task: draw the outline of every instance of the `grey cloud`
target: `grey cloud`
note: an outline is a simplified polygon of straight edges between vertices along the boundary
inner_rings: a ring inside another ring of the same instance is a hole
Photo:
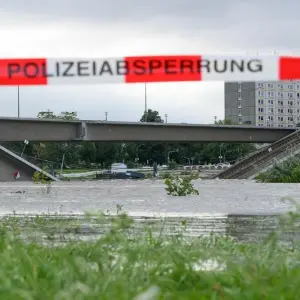
[[[56,113],[63,111],[77,111],[81,119],[87,119],[104,120],[107,111],[109,120],[120,121],[138,121],[144,110],[144,89],[143,85],[136,85],[129,87],[122,85],[118,85],[118,93],[115,85],[107,85],[105,86],[99,86],[71,87],[66,86],[46,87],[20,87],[20,107],[21,117],[35,117],[39,111],[52,110]],[[170,122],[208,123],[212,121],[215,114],[221,118],[223,115],[223,91],[222,84],[213,85],[207,84],[207,91],[203,91],[197,84],[191,84],[187,86],[171,83],[163,86],[157,85],[149,85],[147,89],[148,108],[159,110],[162,117],[167,112]],[[17,87],[0,87],[0,116],[17,117]],[[189,86],[194,86],[198,86],[195,91],[189,94]],[[175,94],[179,94],[177,98],[173,98]],[[184,96],[189,97],[183,101]]]
[[[42,6],[40,0],[16,0],[12,1],[0,0],[0,11],[14,12],[35,15],[51,21],[78,20],[85,22],[90,22],[101,25],[102,23],[122,26],[131,25],[140,28],[152,28],[157,31],[164,32],[175,32],[179,35],[183,35],[193,38],[205,39],[217,44],[222,44],[226,47],[239,48],[285,48],[290,47],[295,48],[299,47],[297,36],[300,25],[299,14],[300,2],[293,0],[288,0],[284,2],[280,0],[268,1],[214,0],[210,1],[198,0],[174,0],[170,1],[154,0],[150,1],[132,0],[116,0],[112,1],[90,0],[60,0],[44,1]]]
[[[207,41],[218,50],[273,50],[300,48],[298,40],[298,30],[300,26],[299,15],[300,2],[293,0],[258,1],[226,0],[211,1],[195,0],[174,0],[170,1],[156,0],[147,1],[137,0],[114,0],[110,1],[92,0],[54,0],[41,2],[41,0],[0,0],[0,12],[9,12],[31,16],[33,23],[36,18],[42,18],[49,22],[80,21],[96,26],[107,25],[103,27],[109,31],[109,26],[119,26],[127,36],[135,34],[126,28],[132,26],[153,37],[152,50],[157,48],[156,42],[158,34],[163,33],[166,40],[171,36],[176,38],[183,43],[190,40],[195,41],[193,50],[200,53],[203,49],[201,43]],[[22,90],[21,96],[22,102],[21,112],[28,116],[34,117],[38,111],[49,108],[58,112],[62,110],[78,110],[82,118],[89,118],[96,119],[104,117],[104,112],[109,111],[109,117],[115,120],[137,120],[143,108],[143,92],[135,100],[130,96],[121,96],[116,94],[113,87],[107,89],[107,94],[103,93],[102,87],[91,91],[87,88],[70,91],[66,88],[59,90],[51,87],[39,89],[31,88]],[[161,110],[161,114],[168,113],[175,121],[209,122],[214,114],[220,115],[223,110],[222,103],[223,92],[219,87],[219,92],[215,95],[211,92],[202,97],[207,101],[207,96],[217,102],[207,103],[205,107],[197,103],[190,103],[184,102],[181,107],[177,104],[173,107],[174,97],[166,98],[163,105],[158,97],[162,97],[159,92],[154,95],[148,107]],[[0,111],[2,115],[15,115],[16,109],[16,93],[15,89],[0,88]],[[170,52],[176,52],[176,43],[170,43]],[[181,114],[186,111],[190,116]],[[217,112],[211,107],[217,107]],[[189,97],[188,89],[186,89],[187,96]],[[2,22],[2,28],[6,29]],[[132,51],[136,50],[132,45]]]
[[[5,11],[15,11],[27,13],[33,13],[50,15],[57,17],[76,17],[86,19],[92,19],[99,22],[109,20],[118,22],[123,20],[140,21],[156,18],[157,16],[203,18],[211,17],[215,15],[222,16],[230,8],[222,1],[215,1],[216,5],[199,0],[173,0],[172,2],[157,0],[148,1],[132,0],[121,0],[107,1],[91,0],[87,1],[81,0],[60,0],[47,1],[40,5],[40,0],[31,0],[25,1],[21,0],[9,1],[2,0],[0,7]]]
[[[12,1],[0,0],[0,10],[5,11],[25,13],[41,14],[55,18],[78,18],[100,22],[106,21],[119,22],[124,20],[142,22],[140,21],[154,20],[160,17],[173,18],[178,21],[178,27],[183,26],[191,20],[194,24],[200,24],[211,20],[211,23],[221,24],[225,22],[239,27],[239,22],[247,22],[255,27],[257,23],[268,20],[273,18],[277,22],[284,20],[298,19],[298,8],[300,8],[300,4],[293,0],[286,0],[284,3],[279,0],[265,2],[256,0],[252,1],[230,0],[225,1],[219,0],[206,1],[202,0],[172,0],[172,2],[159,0],[144,1],[138,0],[116,0],[112,1],[90,0],[60,0],[44,1],[42,6],[40,0],[16,0]],[[180,20],[184,21],[181,24]]]

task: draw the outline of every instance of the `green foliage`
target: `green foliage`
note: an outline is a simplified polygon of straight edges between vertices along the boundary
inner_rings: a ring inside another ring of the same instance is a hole
[[[165,173],[161,173],[159,176],[160,179],[171,179],[172,177],[172,173],[168,172],[163,172]]]
[[[1,219],[0,230],[0,267],[1,299],[62,299],[66,300],[83,299],[176,299],[187,300],[191,299],[258,300],[267,300],[282,299],[293,300],[299,298],[300,275],[299,261],[300,257],[299,244],[295,240],[292,246],[280,243],[275,232],[262,243],[240,243],[229,237],[214,235],[188,238],[183,234],[189,230],[189,220],[183,220],[176,227],[176,236],[171,236],[161,228],[160,235],[154,235],[150,227],[145,228],[145,232],[129,235],[134,225],[133,220],[124,214],[114,217],[103,215],[87,214],[81,227],[79,221],[67,218],[39,217],[22,219],[15,217]],[[63,238],[79,232],[83,228],[87,229],[87,224],[108,229],[101,237],[93,242],[64,240]],[[293,221],[300,217],[293,213],[284,216],[281,221],[288,229]],[[63,244],[54,243],[56,236],[62,236]],[[48,242],[41,240],[41,236],[46,236]],[[32,238],[28,240],[28,234],[32,234]],[[21,240],[26,235],[27,241]]]
[[[233,123],[231,119],[225,119],[223,120],[216,120],[214,123],[214,124],[219,125],[238,125],[234,123]]]
[[[171,170],[173,170],[177,168],[177,163],[173,160],[171,160],[168,165],[168,169]]]
[[[53,119],[70,120],[78,120],[77,113],[78,112],[61,112],[61,114],[59,115],[55,115],[53,111],[48,110],[46,111],[42,111],[38,113],[37,118],[46,119]]]
[[[39,183],[44,184],[49,184],[51,183],[51,179],[43,173],[42,172],[36,171],[33,176],[32,179],[34,183],[39,184]],[[42,170],[48,173],[49,171],[49,169],[45,168]]]
[[[154,110],[148,109],[147,114],[144,112],[143,116],[141,117],[140,122],[145,122],[145,121],[149,122],[160,123],[164,123],[164,122],[159,114],[159,112]],[[147,121],[146,119],[147,117]]]
[[[257,182],[274,183],[299,183],[300,181],[300,156],[298,155],[286,161],[281,164],[276,165],[268,171],[260,174],[256,177]]]
[[[199,195],[199,191],[195,189],[192,183],[193,177],[188,176],[184,177],[174,176],[176,177],[167,178],[164,183],[168,186],[164,189],[168,192],[168,195],[177,196],[197,195]]]

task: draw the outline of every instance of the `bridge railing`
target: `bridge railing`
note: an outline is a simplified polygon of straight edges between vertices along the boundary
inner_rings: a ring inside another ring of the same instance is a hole
[[[295,151],[295,145],[297,151],[300,146],[299,144],[300,140],[297,134],[292,134],[294,135],[290,136],[289,140],[281,143],[277,147],[271,146],[272,150],[266,155],[255,161],[244,168],[238,170],[238,171],[234,176],[234,178],[248,178],[252,175],[265,168],[269,165],[272,165],[272,160],[276,159],[276,161],[281,159],[287,156],[289,156],[289,150],[292,154],[293,147]]]
[[[299,140],[298,142],[293,144],[288,147],[286,147],[277,151],[272,151],[267,159],[253,165],[252,165],[250,169],[246,170],[243,174],[242,178],[248,178],[258,173],[269,166],[270,167],[280,161],[291,156],[293,153],[298,152],[300,151],[300,145]]]
[[[291,134],[277,141],[270,145],[265,147],[252,155],[249,156],[244,159],[223,172],[222,172],[217,176],[214,177],[225,178],[240,178],[240,175],[244,173],[245,169],[254,168],[253,164],[257,164],[259,162],[263,160],[267,160],[271,155],[273,155],[279,151],[285,150],[281,148],[284,147],[289,143],[291,147],[294,144],[298,144],[300,140],[299,135],[299,131],[297,130]],[[269,151],[270,147],[272,151]],[[269,152],[273,152],[272,154]]]

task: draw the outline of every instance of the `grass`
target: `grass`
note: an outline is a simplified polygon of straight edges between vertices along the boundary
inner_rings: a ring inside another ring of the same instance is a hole
[[[300,181],[300,156],[296,154],[296,156],[285,161],[279,164],[274,165],[271,169],[263,173],[259,174],[256,178],[258,182],[271,183],[299,183]]]
[[[186,238],[183,234],[188,224],[178,224],[179,228],[178,234],[172,237],[163,235],[163,230],[155,236],[150,228],[145,228],[144,232],[135,235],[129,234],[133,221],[123,213],[116,217],[104,216],[88,216],[81,221],[47,216],[21,218],[14,216],[2,219],[0,230],[0,299],[65,299],[114,299],[118,300],[191,299],[244,299],[297,299],[299,295],[300,277],[300,250],[296,243],[290,244],[279,244],[277,234],[273,233],[264,243],[253,243],[241,244],[226,236],[213,236],[194,238]],[[72,241],[65,240],[64,244],[58,246],[48,238],[49,230],[64,235],[68,233],[69,228],[77,229],[84,223],[88,222],[101,227],[107,218],[111,221],[108,230],[95,242]],[[295,219],[299,217],[299,213],[291,213],[285,217],[285,224],[292,224]],[[48,243],[44,244],[34,237],[46,233]]]

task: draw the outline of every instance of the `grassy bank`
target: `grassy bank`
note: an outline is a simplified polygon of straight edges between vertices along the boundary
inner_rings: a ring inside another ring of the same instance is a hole
[[[300,181],[300,156],[298,155],[280,164],[275,165],[275,166],[266,172],[259,174],[256,178],[259,182],[274,183],[299,183]]]
[[[297,299],[299,295],[300,277],[300,251],[296,244],[288,245],[280,245],[274,233],[262,244],[241,244],[228,237],[219,237],[215,236],[187,239],[180,235],[180,230],[175,237],[165,237],[162,233],[154,236],[149,228],[145,228],[145,233],[138,235],[128,235],[133,221],[124,214],[111,219],[110,229],[99,239],[95,242],[70,241],[66,240],[63,246],[55,246],[46,234],[48,244],[44,245],[34,239],[34,235],[44,234],[52,230],[64,235],[71,222],[72,228],[76,231],[78,224],[75,220],[41,218],[23,219],[13,217],[2,219],[0,234],[0,299],[6,299],[133,299],[239,299]],[[88,220],[101,226],[103,216]],[[291,214],[285,224],[291,223],[299,215]],[[188,225],[183,222],[179,226],[183,232]],[[21,239],[30,232],[32,238]]]

